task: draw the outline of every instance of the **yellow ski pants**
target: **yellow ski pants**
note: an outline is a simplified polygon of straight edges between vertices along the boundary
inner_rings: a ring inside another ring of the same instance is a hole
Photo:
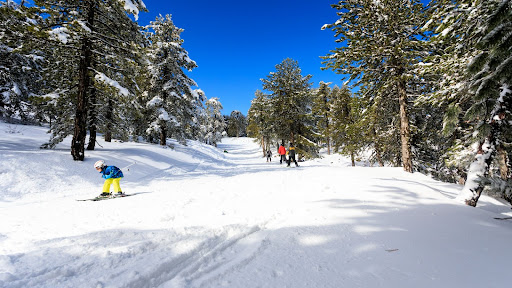
[[[103,187],[103,192],[106,193],[110,193],[110,187],[112,183],[114,186],[114,192],[122,192],[120,185],[120,182],[121,178],[109,178],[105,180]]]

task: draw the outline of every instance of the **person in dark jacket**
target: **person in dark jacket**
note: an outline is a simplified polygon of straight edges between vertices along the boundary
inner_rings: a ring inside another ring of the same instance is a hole
[[[290,145],[288,149],[288,159],[287,166],[289,167],[291,163],[292,159],[293,161],[297,167],[299,166],[295,158],[295,148],[293,144],[294,143],[290,143]]]
[[[269,162],[271,162],[272,153],[270,149],[269,148],[266,152],[267,162],[271,161]]]
[[[279,147],[278,152],[280,156],[280,164],[282,164],[282,163],[287,161],[286,158],[286,150],[283,143]]]
[[[98,171],[102,174],[102,178],[106,180],[105,181],[103,187],[103,192],[99,195],[102,197],[106,197],[110,196],[110,187],[112,183],[114,186],[114,192],[120,195],[123,193],[120,186],[120,181],[124,176],[122,172],[118,167],[114,166],[107,166],[104,160],[98,160],[94,165],[97,171]]]

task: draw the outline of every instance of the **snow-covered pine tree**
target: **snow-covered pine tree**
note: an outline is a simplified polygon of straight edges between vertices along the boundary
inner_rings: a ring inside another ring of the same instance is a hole
[[[446,182],[459,183],[461,180],[462,171],[452,166],[448,166],[447,158],[450,150],[457,139],[454,134],[450,135],[445,135],[439,131],[443,124],[443,116],[444,111],[441,108],[429,103],[422,103],[416,102],[411,113],[411,122],[412,132],[411,144],[413,148],[414,160],[415,166],[418,171],[424,174],[433,176],[436,179]]]
[[[311,110],[313,99],[312,89],[308,89],[301,98],[304,102],[305,114],[301,122],[298,126],[298,130],[296,141],[295,139],[296,151],[299,155],[298,158],[300,162],[302,158],[307,159],[317,158],[319,155],[319,151],[320,147],[318,144],[320,141],[320,135],[317,133],[316,120]]]
[[[396,143],[400,143],[400,124],[399,105],[398,101],[390,101],[390,95],[397,92],[393,89],[376,91],[370,88],[363,87],[355,97],[360,98],[361,104],[364,108],[361,116],[358,121],[362,127],[360,136],[363,140],[364,145],[369,147],[373,150],[369,161],[376,162],[381,166],[388,164],[399,166],[401,159],[401,147]]]
[[[0,1],[0,117],[13,118],[17,118],[23,121],[33,117],[30,116],[39,114],[31,105],[29,97],[38,94],[38,81],[40,78],[40,66],[43,54],[31,45],[31,31],[36,27],[38,19],[36,13],[36,8],[28,8],[24,6],[8,0],[9,1]]]
[[[497,153],[503,159],[497,163],[505,184],[511,175],[510,168],[511,143],[512,117],[512,52],[510,48],[512,44],[512,2],[508,0],[499,1],[485,1],[479,2],[479,10],[482,16],[475,31],[472,36],[477,39],[476,47],[479,53],[470,63],[468,72],[470,93],[469,98],[471,106],[465,113],[465,120],[473,124],[474,130],[472,134],[476,149],[476,157],[469,169],[466,183],[458,198],[464,199],[466,204],[475,207],[484,188],[485,181],[480,178],[489,178],[489,169]]]
[[[276,71],[269,74],[265,79],[260,79],[263,83],[263,89],[272,92],[269,96],[270,104],[270,115],[269,119],[272,123],[273,127],[273,132],[278,139],[292,141],[299,150],[300,148],[298,141],[301,137],[301,131],[304,138],[306,135],[306,124],[310,116],[311,99],[310,88],[312,84],[309,81],[312,75],[302,76],[300,68],[297,61],[288,58],[276,65]]]
[[[136,87],[133,70],[129,68],[139,58],[137,54],[142,38],[139,27],[127,14],[133,14],[137,19],[139,11],[146,9],[142,0],[110,0],[104,1],[82,0],[53,0],[47,1],[35,0],[35,4],[42,8],[44,21],[39,29],[48,36],[44,44],[45,51],[53,50],[61,53],[47,53],[55,57],[47,58],[49,65],[46,71],[53,74],[55,80],[51,81],[48,86],[58,98],[66,98],[57,100],[67,104],[58,113],[65,116],[57,118],[57,122],[52,129],[52,138],[46,147],[52,147],[73,131],[71,151],[74,160],[83,160],[86,140],[89,111],[94,106],[101,105],[105,110],[105,114],[97,113],[99,121],[108,121],[106,117],[112,115],[123,101],[134,94]],[[62,75],[58,70],[70,72]]]
[[[350,112],[350,101],[351,93],[349,89],[345,86],[341,88],[335,86],[332,90],[329,96],[331,100],[329,104],[329,118],[332,119],[332,129],[329,136],[333,141],[333,148],[336,153],[340,151],[340,147],[344,146],[346,135],[346,126],[348,125],[348,121]]]
[[[329,104],[329,108],[327,116],[331,120],[329,134],[332,140],[332,144],[335,152],[351,157],[352,165],[355,166],[355,159],[364,148],[368,147],[369,137],[368,129],[364,127],[367,123],[363,121],[362,115],[363,105],[363,100],[358,97],[353,97],[347,86],[339,87],[335,86],[329,95],[330,100]]]
[[[316,127],[322,139],[321,141],[326,143],[327,148],[327,152],[329,156],[331,153],[331,129],[332,129],[330,113],[331,99],[331,88],[328,86],[332,83],[326,83],[321,81],[318,88],[313,95],[313,101],[312,112],[315,116],[316,120]]]
[[[227,130],[228,136],[233,137],[239,137],[244,135],[245,134],[246,126],[247,126],[246,121],[247,123],[246,118],[240,111],[236,110],[233,110],[228,118],[227,125]]]
[[[147,27],[150,31],[147,36],[150,43],[147,52],[150,64],[150,72],[151,78],[149,90],[148,89],[150,100],[146,106],[155,112],[151,116],[148,133],[159,133],[160,145],[166,145],[166,138],[171,136],[183,143],[186,138],[186,128],[196,116],[196,106],[201,104],[204,99],[203,93],[198,93],[190,86],[198,86],[195,82],[185,74],[184,69],[190,71],[197,66],[195,62],[189,58],[188,53],[182,45],[183,41],[179,36],[184,30],[175,26],[169,14],[164,17],[159,16]]]
[[[369,145],[370,141],[368,141],[370,135],[365,127],[365,123],[362,119],[363,112],[366,108],[364,100],[360,97],[351,95],[351,92],[348,96],[348,114],[339,128],[343,130],[344,137],[342,141],[342,145],[339,149],[341,154],[346,155],[350,157],[352,166],[355,166],[356,157],[360,156],[361,152],[365,150]],[[346,89],[347,93],[348,89]]]
[[[413,66],[425,54],[424,41],[419,39],[421,35],[420,29],[426,21],[426,16],[423,5],[417,0],[384,1],[364,0],[345,0],[333,5],[341,18],[334,23],[324,25],[323,29],[330,28],[335,31],[336,43],[343,43],[343,46],[337,48],[323,58],[325,67],[331,69],[340,74],[346,74],[350,76],[349,80],[356,80],[355,85],[364,86],[373,91],[374,95],[378,93],[391,97],[389,101],[397,101],[399,104],[401,148],[401,161],[405,171],[413,172],[411,150],[409,116],[410,96],[407,92]]]
[[[144,40],[140,27],[127,16],[132,13],[137,20],[139,10],[146,11],[143,1],[118,0],[122,7],[114,6],[118,9],[110,9],[107,5],[105,11],[98,9],[99,14],[108,13],[103,19],[106,23],[115,23],[104,25],[96,25],[95,32],[99,35],[92,38],[94,46],[102,49],[102,53],[93,53],[94,82],[94,87],[91,86],[88,112],[89,142],[87,149],[93,150],[96,140],[96,129],[104,134],[105,141],[109,142],[115,137],[126,141],[133,125],[133,113],[136,102],[136,96],[140,95],[138,76],[142,68],[141,46]]]
[[[442,135],[434,130],[429,137],[432,142],[432,136],[437,138],[431,146],[434,150],[431,156],[439,158],[431,162],[432,168],[424,167],[433,175],[444,181],[449,181],[466,178],[466,171],[471,161],[472,150],[466,142],[467,135],[472,134],[472,125],[463,120],[464,111],[468,110],[471,104],[468,100],[469,91],[469,84],[467,74],[467,65],[478,52],[476,46],[477,37],[472,37],[479,28],[483,11],[479,8],[484,1],[462,0],[439,0],[430,2],[428,7],[430,19],[422,28],[429,36],[429,55],[417,64],[416,74],[421,75],[431,92],[421,94],[416,100],[415,105],[423,111],[430,110],[432,116],[429,120],[418,117],[419,123],[424,121],[430,126],[438,127],[438,117],[442,117]],[[423,137],[429,133],[428,131],[419,131],[423,136],[417,135],[416,143],[425,144]],[[418,159],[420,166],[427,164]],[[422,148],[418,147],[417,151],[421,153]],[[425,152],[423,156],[429,156]]]
[[[505,119],[511,117],[496,111],[506,110],[509,86],[510,68],[505,68],[510,61],[510,36],[511,32],[510,17],[510,1],[492,0],[488,1],[472,0],[439,0],[429,4],[433,17],[424,28],[434,33],[430,40],[432,52],[426,59],[422,68],[437,85],[434,93],[420,100],[430,102],[445,110],[443,132],[452,138],[452,144],[445,155],[447,167],[457,169],[464,176],[469,165],[465,187],[458,198],[475,207],[479,197],[486,185],[499,182],[487,178],[493,176],[489,172],[495,166],[504,179],[508,178],[510,150],[506,143],[510,143],[508,123]],[[500,160],[494,166],[492,161],[496,158]],[[475,150],[476,158],[471,158]],[[497,151],[499,157],[494,157]]]
[[[223,136],[223,133],[226,127],[226,123],[224,122],[224,118],[221,113],[221,111],[223,108],[221,103],[218,98],[210,98],[205,103],[205,108],[203,112],[202,123],[201,122],[202,132],[203,136],[202,139],[205,143],[217,147],[217,143],[220,142]]]
[[[272,138],[272,130],[273,128],[272,123],[270,120],[270,113],[269,113],[271,105],[269,95],[267,95],[258,89],[255,93],[255,98],[251,101],[251,105],[248,111],[247,119],[248,123],[247,130],[248,136],[262,140],[260,145],[263,153],[264,158],[266,154],[265,147],[271,142]]]

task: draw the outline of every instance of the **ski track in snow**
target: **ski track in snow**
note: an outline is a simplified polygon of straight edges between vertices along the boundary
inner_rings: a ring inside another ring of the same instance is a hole
[[[209,272],[225,268],[231,262],[233,266],[248,259],[239,255],[247,255],[245,251],[240,251],[235,247],[237,243],[248,237],[255,238],[254,234],[261,230],[257,227],[244,230],[238,230],[232,235],[221,234],[211,238],[207,239],[186,253],[174,255],[169,247],[176,245],[175,241],[164,240],[170,235],[160,232],[137,232],[117,231],[107,232],[117,240],[116,244],[112,244],[107,247],[90,239],[97,235],[87,235],[85,244],[83,235],[76,239],[56,239],[46,243],[37,243],[38,249],[32,253],[12,256],[7,260],[13,265],[26,267],[23,271],[19,271],[17,279],[3,279],[10,281],[5,287],[89,287],[115,286],[120,287],[159,287],[165,283],[164,287],[188,287],[188,282],[207,276]],[[37,260],[47,256],[52,257],[57,262],[55,266],[47,267]],[[94,283],[82,281],[95,278],[104,269],[108,271],[107,276],[102,277]],[[151,263],[151,267],[138,267],[137,262]],[[253,252],[247,253],[255,253],[262,245],[253,245]],[[185,238],[178,241],[188,241],[192,234]],[[73,279],[80,275],[79,282]],[[98,261],[97,257],[102,257],[103,261]],[[139,273],[135,268],[143,269]],[[131,246],[123,248],[122,244]],[[229,260],[227,254],[232,255]]]
[[[182,227],[181,235],[172,230],[140,231],[115,228],[83,235],[69,236],[36,240],[29,244],[15,243],[30,246],[31,251],[2,256],[0,262],[6,268],[0,275],[1,287],[209,287],[209,278],[221,279],[223,274],[249,262],[268,245],[261,227],[266,225],[264,220],[251,227],[240,225],[229,225],[213,231],[196,228]],[[205,154],[188,155],[196,159],[195,163],[177,166],[173,165],[138,179],[150,182],[161,178],[167,180],[171,175],[173,180],[202,177],[206,174],[232,176],[246,172],[245,165],[236,163],[252,159],[257,152],[251,151],[252,155],[237,154],[236,146],[226,145],[230,150],[231,155],[219,154],[216,160]],[[184,252],[177,252],[170,248],[182,243],[188,243],[196,237],[198,244],[186,248]],[[29,206],[39,202],[37,197],[14,206],[16,207]],[[127,199],[105,200],[103,204],[120,204],[111,201],[122,201]],[[69,198],[55,197],[54,201],[67,202]],[[18,220],[20,226],[31,220],[27,218]],[[188,202],[182,204],[182,208],[195,202],[191,197]],[[139,263],[151,263],[150,267],[138,267]],[[222,161],[221,166],[212,167],[218,160]],[[52,259],[51,264],[42,260],[48,257]],[[186,153],[181,149],[175,149],[176,153]],[[258,167],[262,170],[275,167]],[[172,221],[176,216],[171,216],[168,220]],[[238,153],[247,153],[246,149]],[[206,163],[208,167],[200,168]],[[60,221],[57,218],[49,221]],[[99,274],[107,274],[98,278]],[[99,219],[105,215],[99,214]],[[105,269],[110,272],[102,273]],[[47,211],[38,211],[43,214]]]
[[[88,153],[84,163],[72,162],[65,142],[54,151],[39,150],[36,138],[44,139],[44,130],[36,127],[25,133],[18,133],[0,142],[0,200],[0,287],[12,288],[31,287],[167,287],[171,288],[236,287],[504,287],[510,253],[503,252],[512,236],[512,226],[506,221],[496,221],[493,217],[511,215],[510,208],[486,197],[482,198],[479,209],[470,209],[453,201],[460,186],[434,181],[423,175],[403,173],[400,168],[351,167],[348,161],[337,156],[303,162],[299,168],[279,166],[277,157],[267,164],[260,148],[250,139],[227,139],[217,148],[190,141],[186,147],[171,141],[174,149],[139,143],[101,143],[104,147]],[[121,167],[130,165],[121,184],[126,193],[139,193],[135,196],[96,202],[79,202],[74,199],[89,198],[101,189],[102,180],[91,167],[98,158]],[[492,277],[458,277],[468,269],[461,263],[475,263],[475,257],[488,265],[480,265],[479,273]],[[472,239],[483,246],[454,244],[468,242],[468,232]],[[18,167],[13,171],[7,168],[11,163]]]

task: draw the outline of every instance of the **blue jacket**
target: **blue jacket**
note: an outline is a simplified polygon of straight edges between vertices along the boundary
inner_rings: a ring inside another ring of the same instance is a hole
[[[123,173],[122,172],[118,167],[114,166],[107,166],[99,172],[102,174],[102,178],[106,179],[113,178],[120,178],[124,177]]]

